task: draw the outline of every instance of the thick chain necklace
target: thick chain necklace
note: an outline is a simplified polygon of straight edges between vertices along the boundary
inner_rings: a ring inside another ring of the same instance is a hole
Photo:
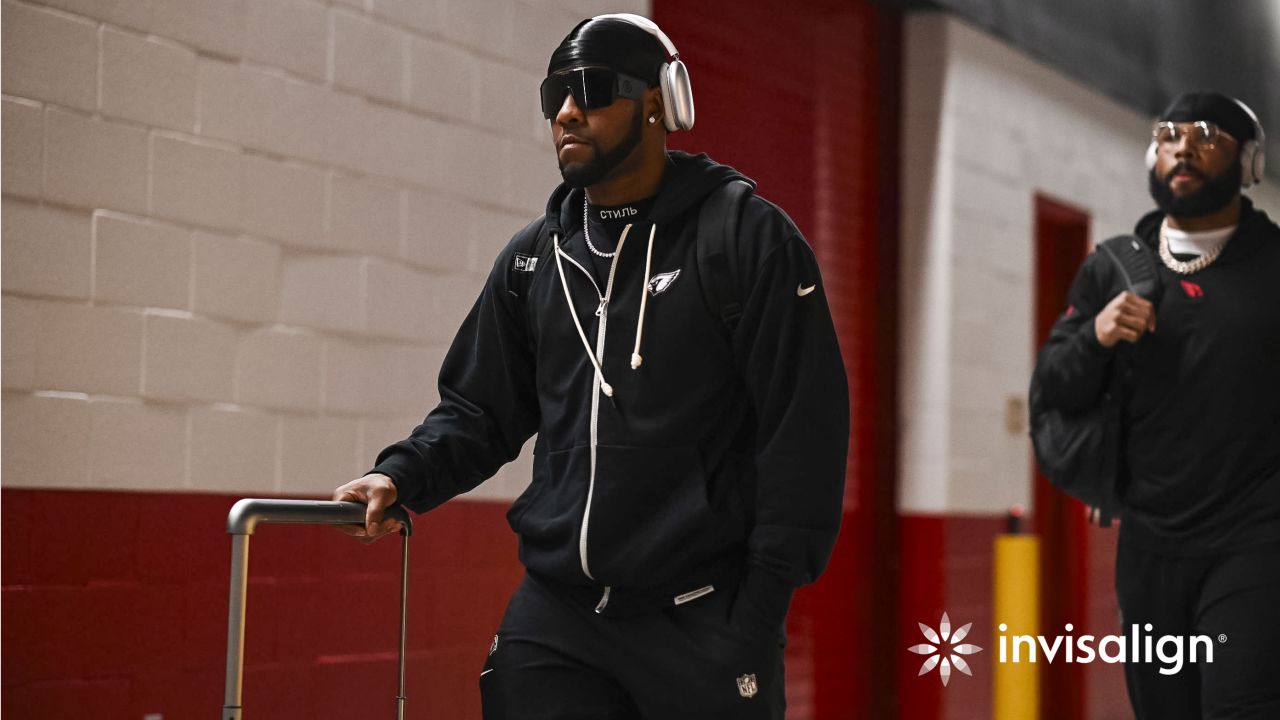
[[[1160,226],[1159,239],[1159,255],[1164,265],[1176,273],[1183,275],[1189,275],[1204,269],[1214,262],[1218,257],[1226,243],[1224,242],[1211,250],[1190,261],[1181,261],[1175,258],[1171,252],[1166,231],[1167,227],[1167,220]]]
[[[597,256],[604,258],[611,258],[615,255],[616,251],[608,252],[604,252],[596,248],[592,243],[589,230],[589,224],[588,203],[584,192],[583,215],[583,226],[585,241],[590,251]]]

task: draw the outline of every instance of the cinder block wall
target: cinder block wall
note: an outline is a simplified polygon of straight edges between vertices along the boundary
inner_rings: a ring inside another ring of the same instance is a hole
[[[6,718],[175,718],[211,715],[221,703],[228,563],[223,520],[235,496],[322,495],[367,469],[379,448],[405,435],[435,403],[437,366],[500,247],[542,207],[558,176],[536,92],[551,49],[581,18],[607,11],[647,12],[648,2],[476,0],[3,0],[3,228],[3,522],[3,713]],[[246,704],[257,717],[379,716],[394,692],[396,546],[364,548],[326,529],[277,528],[258,534],[251,571]],[[473,493],[420,522],[412,577],[409,679],[415,711],[443,717],[478,717],[477,673],[519,566],[503,510],[529,479],[521,460]]]
[[[408,432],[434,402],[437,365],[500,246],[539,210],[558,177],[535,93],[550,50],[578,19],[603,10],[605,3],[496,0],[125,0],[50,0],[41,4],[3,2],[3,469],[5,486],[322,494],[367,468],[378,449]],[[528,479],[519,463],[487,485],[481,494],[511,498]]]

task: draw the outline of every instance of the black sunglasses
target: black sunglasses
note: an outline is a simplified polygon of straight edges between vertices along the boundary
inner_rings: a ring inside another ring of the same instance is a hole
[[[542,111],[546,119],[551,120],[563,105],[566,94],[572,94],[576,106],[585,111],[603,108],[610,105],[618,98],[639,99],[647,88],[647,84],[637,78],[606,68],[588,67],[558,72],[547,77],[542,83],[540,89]]]

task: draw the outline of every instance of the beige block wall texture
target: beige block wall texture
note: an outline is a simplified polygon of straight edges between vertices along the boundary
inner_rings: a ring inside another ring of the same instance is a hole
[[[899,508],[906,513],[1003,514],[1014,502],[1030,507],[1032,455],[1025,425],[1026,395],[1034,358],[1034,198],[1038,192],[1087,210],[1091,218],[1090,237],[1095,242],[1132,230],[1135,221],[1154,206],[1147,193],[1143,157],[1153,119],[1111,100],[955,18],[932,13],[909,15],[905,30],[902,199],[901,414]],[[1250,191],[1256,205],[1278,218],[1280,195],[1272,181]],[[1011,431],[1006,424],[1011,400],[1021,426]]]
[[[369,468],[378,449],[408,434],[435,402],[437,369],[455,330],[474,301],[498,249],[541,209],[558,176],[536,91],[552,48],[580,19],[603,12],[648,12],[648,2],[481,0],[3,0],[2,81],[3,484],[7,486],[323,495]],[[526,457],[474,492],[476,498],[513,498],[529,480]]]

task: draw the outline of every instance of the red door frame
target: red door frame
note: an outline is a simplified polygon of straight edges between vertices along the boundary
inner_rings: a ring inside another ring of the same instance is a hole
[[[1033,462],[1034,486],[1033,530],[1040,535],[1040,591],[1041,633],[1050,636],[1065,633],[1064,627],[1068,622],[1079,628],[1088,620],[1088,524],[1082,504],[1052,487]],[[1032,352],[1037,352],[1047,337],[1054,322],[1065,310],[1068,291],[1077,269],[1089,252],[1089,215],[1087,211],[1038,193],[1035,197],[1035,345]],[[1043,665],[1040,673],[1041,720],[1084,720],[1086,665],[1060,663]]]

